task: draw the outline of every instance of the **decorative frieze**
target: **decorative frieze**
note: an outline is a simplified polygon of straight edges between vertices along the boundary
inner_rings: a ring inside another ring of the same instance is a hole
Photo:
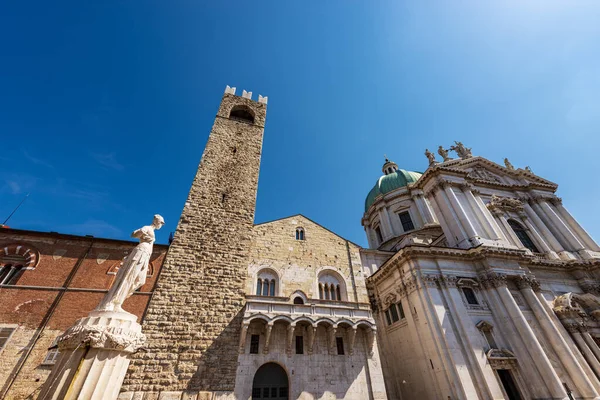
[[[524,213],[524,205],[522,201],[518,199],[514,198],[502,197],[495,195],[493,195],[490,201],[487,206],[492,212],[497,211],[504,211],[520,213]]]

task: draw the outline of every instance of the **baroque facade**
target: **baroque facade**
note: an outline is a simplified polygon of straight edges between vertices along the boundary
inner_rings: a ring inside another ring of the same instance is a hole
[[[440,162],[427,150],[430,166],[423,174],[401,170],[395,163],[386,160],[382,176],[367,197],[362,221],[371,248],[360,251],[377,323],[380,349],[384,357],[384,374],[389,398],[466,399],[536,399],[599,398],[600,320],[599,282],[600,248],[563,206],[560,198],[555,196],[557,185],[536,175],[529,168],[517,169],[505,159],[505,167],[474,155],[459,142],[453,148],[459,156],[453,160],[442,147],[439,152],[445,161]]]
[[[151,258],[152,277],[124,305],[140,318],[147,340],[142,350],[133,355],[119,395],[120,400],[325,399],[600,399],[600,300],[600,248],[554,196],[558,186],[534,174],[529,168],[516,169],[506,159],[504,166],[475,155],[459,141],[449,149],[438,148],[442,161],[426,150],[429,165],[424,173],[405,171],[387,159],[381,176],[367,196],[362,221],[370,248],[361,248],[301,214],[255,225],[254,214],[267,104],[266,96],[253,101],[251,92],[236,96],[235,89],[227,87],[170,247],[157,245]],[[134,243],[67,235],[0,229],[0,384],[6,399],[35,398],[57,355],[52,341],[63,331],[94,308],[108,288],[121,259],[133,248]]]

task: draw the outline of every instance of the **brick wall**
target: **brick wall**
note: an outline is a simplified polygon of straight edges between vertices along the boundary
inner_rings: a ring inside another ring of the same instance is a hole
[[[19,399],[37,392],[49,374],[51,366],[41,365],[50,346],[56,337],[95,307],[107,291],[115,277],[112,272],[137,243],[124,241],[8,229],[0,229],[0,262],[4,253],[3,248],[16,244],[21,247],[20,253],[29,250],[36,253],[37,261],[31,268],[25,271],[14,285],[0,287],[0,326],[17,328],[0,354],[0,389],[2,394],[11,386],[6,398]],[[144,313],[167,249],[166,245],[155,245],[152,260],[154,273],[140,290],[125,302],[124,308],[140,317]],[[68,286],[64,286],[69,276],[80,263]],[[10,384],[21,363],[23,364],[15,380]]]

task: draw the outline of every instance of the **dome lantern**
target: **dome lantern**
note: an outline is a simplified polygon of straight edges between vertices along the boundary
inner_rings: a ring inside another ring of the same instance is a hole
[[[385,162],[382,168],[382,172],[386,175],[388,175],[394,173],[398,170],[398,166],[395,162],[391,161],[386,157]]]

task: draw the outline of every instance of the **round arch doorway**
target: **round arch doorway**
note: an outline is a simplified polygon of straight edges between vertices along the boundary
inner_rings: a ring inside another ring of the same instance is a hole
[[[275,363],[266,363],[258,369],[254,377],[252,389],[252,400],[259,399],[282,400],[288,400],[289,393],[289,385],[287,373],[281,366]]]

